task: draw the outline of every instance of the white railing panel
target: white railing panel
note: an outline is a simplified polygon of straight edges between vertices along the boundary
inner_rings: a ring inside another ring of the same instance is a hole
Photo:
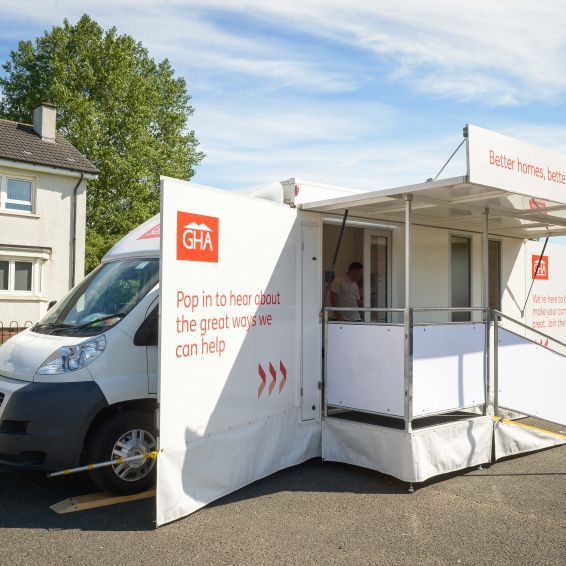
[[[468,324],[450,324],[415,326],[413,333],[413,416],[415,417],[468,407],[476,406],[485,403],[484,369],[485,327],[484,323],[472,323]]]
[[[499,337],[498,362],[498,400],[499,406],[561,424],[566,425],[566,357],[559,354],[545,347],[504,329],[500,328],[498,333]]]
[[[404,412],[404,341],[403,326],[330,323],[327,328],[327,404],[402,417]]]

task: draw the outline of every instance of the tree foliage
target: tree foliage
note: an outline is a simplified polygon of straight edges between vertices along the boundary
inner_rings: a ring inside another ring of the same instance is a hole
[[[5,77],[0,77],[1,92],[0,113],[7,119],[30,123],[33,108],[43,101],[53,102],[58,108],[57,121],[58,130],[101,171],[98,180],[89,182],[87,196],[87,234],[86,267],[89,271],[98,264],[103,254],[124,234],[159,210],[159,175],[165,175],[188,180],[194,173],[194,168],[203,158],[193,131],[187,130],[187,122],[193,111],[183,78],[176,78],[168,59],[155,63],[141,43],[127,35],[118,35],[115,28],[105,31],[86,14],[74,26],[67,21],[32,42],[22,40],[4,65]]]

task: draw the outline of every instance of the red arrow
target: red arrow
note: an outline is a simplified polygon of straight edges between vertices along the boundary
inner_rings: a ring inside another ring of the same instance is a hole
[[[272,377],[272,380],[269,386],[269,395],[271,395],[276,383],[276,371],[270,361],[269,367],[269,371]]]
[[[266,374],[261,365],[259,363],[258,367],[258,371],[260,378],[262,382],[259,387],[258,390],[258,400],[261,395],[266,385]]]
[[[281,394],[281,392],[285,385],[287,378],[287,372],[285,367],[282,361],[280,361],[280,370],[283,376],[283,378],[279,386],[279,391]]]

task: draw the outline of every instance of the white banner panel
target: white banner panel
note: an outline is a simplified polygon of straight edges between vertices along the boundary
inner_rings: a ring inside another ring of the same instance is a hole
[[[554,422],[566,425],[566,357],[552,351],[545,347],[504,329],[499,329],[498,370],[498,378],[499,406]]]
[[[162,244],[160,346],[160,454],[158,460],[157,502],[157,525],[169,522],[192,512],[208,503],[268,474],[320,454],[320,420],[302,424],[300,414],[300,358],[298,354],[300,334],[300,230],[296,209],[280,204],[200,187],[185,182],[164,178],[162,182],[161,230]]]
[[[496,460],[509,456],[556,446],[562,445],[566,443],[566,436],[546,431],[523,425],[519,422],[510,422],[498,421],[494,423],[494,435],[495,457]]]
[[[413,416],[416,417],[456,409],[474,406],[485,403],[484,371],[483,367],[484,353],[485,329],[484,324],[447,324],[438,325],[415,326],[413,333]]]
[[[327,348],[327,404],[403,417],[404,412],[404,350],[403,327],[396,326],[330,323],[328,327]]]
[[[406,431],[329,417],[323,421],[323,459],[341,462],[376,470],[407,482],[422,482],[432,477],[490,462],[491,458],[493,427],[491,418],[483,416],[420,429],[407,434]]]
[[[511,192],[563,203],[566,202],[566,156],[501,134],[472,125],[468,125],[468,173],[470,182],[502,189]]]

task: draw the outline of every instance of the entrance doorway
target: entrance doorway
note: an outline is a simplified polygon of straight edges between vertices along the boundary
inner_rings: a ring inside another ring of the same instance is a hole
[[[323,227],[324,288],[323,294],[326,298],[325,306],[330,306],[328,289],[331,283],[332,278],[345,274],[351,262],[359,261],[364,265],[364,275],[360,285],[360,294],[365,308],[387,308],[391,306],[390,298],[391,294],[391,231],[346,225],[336,260],[334,272],[332,272],[332,261],[338,241],[340,232],[340,224],[325,223]],[[366,313],[362,319],[366,322],[374,322],[385,323],[391,320],[387,313]]]

